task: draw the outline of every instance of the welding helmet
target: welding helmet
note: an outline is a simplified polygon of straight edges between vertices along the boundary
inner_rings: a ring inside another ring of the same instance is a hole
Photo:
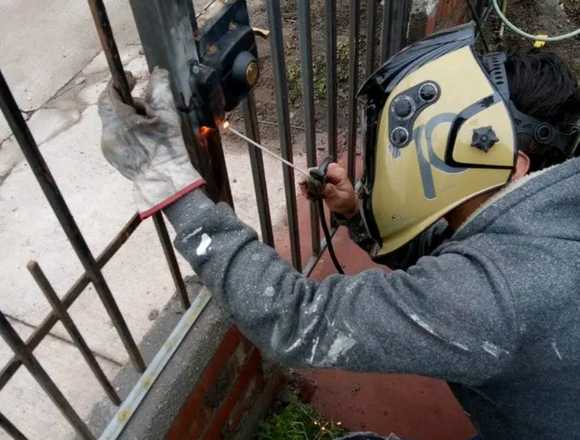
[[[505,53],[494,53],[480,57],[474,51],[475,27],[471,23],[439,33],[408,47],[390,59],[366,81],[359,93],[364,109],[365,142],[364,175],[359,185],[363,217],[370,234],[377,244],[371,255],[376,257],[393,252],[412,240],[453,209],[473,197],[504,185],[510,180],[517,156],[517,138],[520,133],[532,136],[535,142],[566,147],[570,144],[569,139],[554,127],[519,112],[511,102],[505,64]]]

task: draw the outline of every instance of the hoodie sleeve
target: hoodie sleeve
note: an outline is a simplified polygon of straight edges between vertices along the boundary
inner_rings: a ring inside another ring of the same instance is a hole
[[[363,372],[391,372],[420,374],[475,386],[498,374],[511,359],[516,325],[507,286],[492,262],[475,252],[462,251],[421,259],[406,272],[367,271],[354,276],[333,275],[319,283],[305,277],[280,258],[273,249],[261,243],[253,230],[240,222],[227,204],[214,205],[201,191],[195,191],[165,210],[177,233],[176,246],[210,290],[224,305],[245,335],[271,359],[293,367],[337,368]]]

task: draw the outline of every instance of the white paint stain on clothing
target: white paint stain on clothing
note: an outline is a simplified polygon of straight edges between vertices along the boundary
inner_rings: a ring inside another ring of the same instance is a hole
[[[421,318],[416,314],[410,312],[409,316],[414,322],[429,333],[437,336],[437,335],[433,328]]]
[[[311,354],[309,361],[311,365],[313,365],[316,352],[316,350],[318,347],[319,341],[319,337],[318,337],[313,340]]]
[[[210,239],[209,235],[204,233],[201,237],[201,241],[196,251],[197,256],[203,256],[207,254],[208,249],[212,242],[211,237]]]
[[[555,353],[559,360],[562,360],[563,358],[560,351],[559,350],[556,341],[553,341],[551,344],[552,347]]]
[[[196,228],[193,232],[188,234],[184,236],[182,240],[183,242],[187,241],[196,236],[202,231],[202,227]]]
[[[357,343],[353,338],[348,335],[340,334],[334,341],[331,346],[328,352],[328,361],[332,364],[336,364],[339,358],[339,357],[343,356],[348,353],[352,347]]]
[[[275,292],[274,288],[271,286],[270,286],[265,289],[264,294],[266,297],[271,298],[274,296]]]
[[[498,359],[501,354],[508,354],[510,353],[501,348],[490,342],[486,341],[485,340],[481,348],[489,354]]]

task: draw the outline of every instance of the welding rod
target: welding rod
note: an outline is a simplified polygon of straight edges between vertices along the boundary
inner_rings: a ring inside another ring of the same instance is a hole
[[[244,135],[232,127],[230,123],[227,122],[223,124],[223,128],[228,130],[253,146],[259,149],[263,152],[267,154],[303,175],[310,179],[311,176],[307,171],[303,170],[295,165],[291,162],[274,153],[265,147],[259,144],[248,137]]]

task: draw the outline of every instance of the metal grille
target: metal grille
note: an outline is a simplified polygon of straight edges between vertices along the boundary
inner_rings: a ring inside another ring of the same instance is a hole
[[[90,284],[95,288],[136,370],[143,373],[146,369],[145,362],[102,272],[105,267],[142,223],[137,216],[131,218],[100,255],[92,254],[63,197],[18,107],[4,78],[0,72],[0,107],[42,190],[85,271],[60,299],[36,261],[27,265],[30,273],[52,307],[52,311],[26,340],[22,340],[4,315],[0,312],[0,334],[15,354],[0,372],[0,392],[22,366],[26,368],[59,409],[65,418],[82,438],[91,439],[95,437],[32,353],[58,322],[62,323],[112,403],[121,405],[121,399],[99,365],[68,311]],[[353,180],[356,172],[357,132],[357,115],[356,94],[361,77],[367,75],[405,43],[407,24],[409,20],[410,1],[387,1],[382,9],[382,20],[378,20],[379,1],[368,0],[365,7],[359,0],[350,0],[345,6],[350,14],[347,146],[346,154],[349,177]],[[169,25],[184,17],[190,17],[189,28],[184,31],[191,44],[191,56],[196,56],[194,35],[198,32],[195,13],[191,0],[130,0],[150,68],[158,64],[169,69],[172,75],[174,93],[178,102],[192,94],[185,72],[175,64],[176,47],[168,31]],[[270,38],[281,153],[289,162],[294,159],[290,120],[281,8],[278,0],[266,0],[270,29]],[[297,0],[302,88],[308,166],[315,166],[317,161],[312,37],[311,32],[311,6],[309,0]],[[327,246],[320,238],[318,219],[322,214],[311,204],[309,219],[312,254],[303,265],[294,171],[288,167],[283,170],[291,258],[293,265],[307,275],[311,274]],[[337,103],[339,88],[337,81],[337,1],[325,0],[325,16],[327,79],[327,116],[328,154],[335,159],[339,158]],[[183,117],[185,143],[190,147],[192,161],[208,179],[210,195],[216,200],[232,201],[219,135],[213,141],[212,148],[204,153],[197,144],[192,132],[197,128],[195,118]],[[121,60],[104,5],[102,0],[88,0],[89,4],[115,85],[127,103],[133,103]],[[249,153],[262,237],[265,244],[274,245],[274,236],[262,153],[250,146]],[[191,305],[162,214],[158,214],[153,219],[175,287],[184,309],[197,308],[200,313],[205,303]],[[259,142],[260,136],[254,95],[250,95],[242,104],[247,136]],[[14,439],[26,438],[10,420],[0,413],[0,426]],[[361,33],[361,14],[366,9],[366,36]],[[361,63],[361,43],[366,46],[366,59]],[[157,26],[157,34],[149,32],[151,26]]]

